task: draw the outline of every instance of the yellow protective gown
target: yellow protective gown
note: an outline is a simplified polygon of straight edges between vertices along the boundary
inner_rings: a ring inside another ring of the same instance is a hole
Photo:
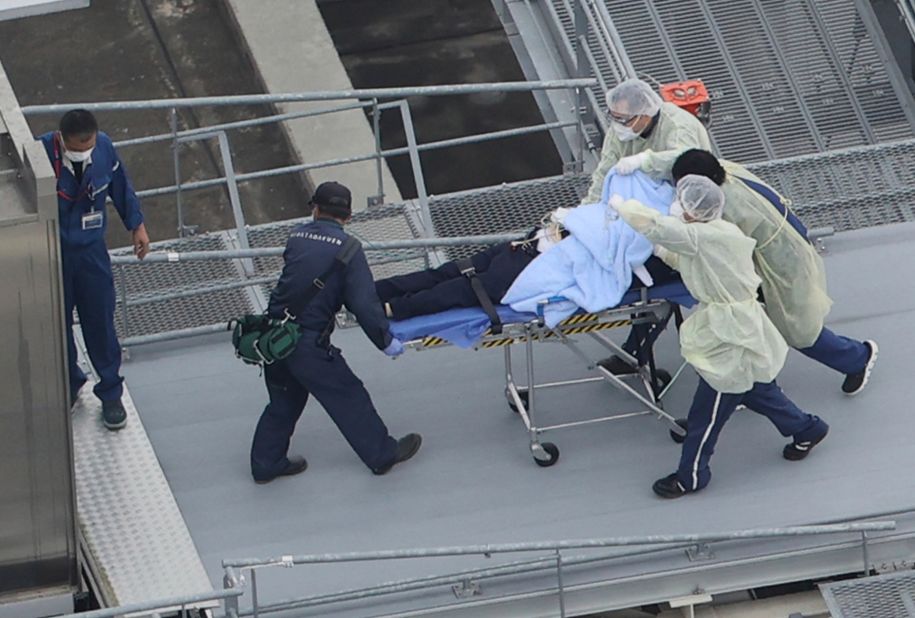
[[[664,216],[634,200],[627,200],[618,207],[618,212],[627,223],[659,247],[658,254],[667,264],[679,271],[688,290],[699,303],[698,307],[683,323],[680,330],[681,354],[716,391],[727,393],[743,393],[751,390],[755,382],[767,383],[774,380],[784,363],[788,349],[784,340],[765,313],[756,296],[760,280],[755,270],[752,256],[755,241],[747,237],[733,224],[720,220],[703,223],[686,223],[676,217]]]
[[[740,180],[744,178],[763,184],[767,184],[739,164],[719,159],[727,174],[721,189],[725,196],[725,206],[722,218],[738,226],[744,234],[756,240],[754,262],[761,279],[767,314],[789,344],[796,349],[810,347],[819,336],[832,303],[827,293],[827,284],[824,264],[816,249],[793,228],[769,201]],[[654,177],[670,177],[672,166],[679,154],[651,152],[642,169]]]
[[[711,143],[706,129],[695,116],[671,103],[665,102],[661,104],[659,120],[647,140],[640,137],[627,142],[621,141],[611,129],[607,131],[603,144],[599,163],[592,175],[590,189],[582,203],[597,203],[600,199],[604,180],[607,174],[620,158],[650,150],[657,153],[672,151],[673,159],[685,150],[693,148],[711,151]]]

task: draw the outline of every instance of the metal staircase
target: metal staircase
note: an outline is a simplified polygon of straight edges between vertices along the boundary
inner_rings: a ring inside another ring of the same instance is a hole
[[[712,138],[723,157],[747,163],[911,138],[915,121],[912,98],[889,54],[870,6],[864,0],[583,0],[590,13],[600,13],[598,3],[604,4],[625,53],[640,78],[665,82],[697,77],[705,81],[713,100]],[[588,56],[591,69],[607,87],[616,83],[618,70],[608,49],[614,44],[590,18]],[[544,11],[556,21],[554,31],[564,37],[563,45],[571,48],[575,40],[574,0],[550,0]],[[595,91],[595,100],[602,102],[602,94]]]

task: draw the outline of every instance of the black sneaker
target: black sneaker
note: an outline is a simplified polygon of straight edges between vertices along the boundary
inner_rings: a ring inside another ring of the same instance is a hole
[[[269,483],[277,478],[284,476],[290,476],[299,474],[303,472],[307,469],[307,462],[304,457],[298,456],[293,456],[288,458],[288,462],[286,468],[278,474],[268,477],[257,478],[256,475],[254,479],[257,484],[265,484]]]
[[[676,472],[671,474],[656,481],[652,487],[654,493],[663,498],[668,499],[675,499],[683,496],[690,492],[684,488],[682,484],[678,481]]]
[[[805,459],[814,447],[825,439],[828,434],[829,428],[827,424],[823,421],[823,429],[821,434],[809,440],[799,442],[795,441],[785,446],[783,450],[783,457],[788,460],[793,461],[799,461]]]
[[[414,456],[418,451],[422,443],[422,436],[416,433],[410,433],[398,440],[397,450],[395,458],[391,463],[379,469],[373,470],[374,474],[379,475],[385,475],[394,465],[408,460]]]
[[[122,428],[126,425],[127,419],[126,411],[120,399],[114,400],[102,400],[102,417],[103,423],[107,429],[114,431]]]
[[[867,383],[878,356],[878,346],[876,342],[872,340],[865,340],[864,345],[868,346],[871,351],[863,371],[853,374],[847,374],[841,388],[844,394],[848,396],[853,396],[862,391]]]
[[[638,373],[638,368],[630,364],[618,355],[614,355],[597,362],[597,365],[605,369],[615,375],[623,375]]]

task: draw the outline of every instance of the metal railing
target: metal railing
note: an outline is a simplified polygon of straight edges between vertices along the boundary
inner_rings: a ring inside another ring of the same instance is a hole
[[[170,113],[170,132],[114,142],[118,147],[167,142],[171,147],[175,184],[138,191],[139,198],[174,194],[176,202],[178,238],[194,234],[197,230],[185,224],[182,197],[184,192],[224,186],[233,212],[236,252],[218,252],[213,258],[239,260],[241,280],[198,286],[197,291],[179,290],[157,295],[156,299],[128,297],[125,266],[134,262],[116,255],[112,261],[120,271],[118,299],[122,314],[120,322],[123,344],[127,346],[218,331],[222,325],[209,325],[135,337],[131,336],[130,307],[157,301],[185,298],[200,294],[267,285],[272,277],[256,275],[253,258],[280,255],[283,250],[252,250],[249,242],[248,231],[238,187],[239,183],[316,169],[374,160],[378,194],[369,198],[370,207],[384,204],[382,162],[385,158],[406,155],[410,159],[418,206],[417,216],[410,218],[418,236],[431,239],[436,236],[433,224],[420,156],[422,152],[519,136],[544,131],[559,131],[575,127],[581,145],[586,139],[581,121],[545,123],[418,144],[407,95],[439,96],[491,92],[516,92],[558,89],[577,91],[594,83],[593,78],[532,82],[491,83],[261,95],[250,95],[34,106],[22,107],[24,114],[49,114],[79,106],[94,110],[168,109]],[[375,132],[375,152],[321,161],[285,166],[244,173],[236,173],[227,131],[370,107]],[[177,110],[187,107],[237,105],[285,102],[334,100],[358,99],[354,102],[325,108],[278,114],[178,131]],[[191,140],[217,140],[223,173],[220,177],[183,183],[179,149]],[[382,151],[379,122],[381,113],[388,110],[399,111],[406,138],[406,146]],[[407,242],[387,246],[401,248],[447,246],[448,242],[420,245]],[[146,263],[171,262],[176,260],[174,253],[163,257],[152,253]],[[366,249],[372,251],[382,249],[377,243],[365,243]],[[437,261],[434,254],[426,253],[427,267]],[[186,261],[198,259],[195,255],[185,254],[179,259]],[[490,242],[475,237],[470,240],[475,244]],[[392,101],[378,101],[390,97],[398,97]]]
[[[915,1],[911,0],[896,0],[896,3],[899,9],[901,18],[904,22],[910,34],[911,39],[915,42]]]
[[[336,604],[440,587],[450,585],[455,596],[474,596],[479,592],[479,581],[507,576],[552,571],[555,576],[555,585],[547,589],[509,594],[437,607],[436,611],[458,607],[493,605],[513,600],[555,597],[559,616],[566,617],[566,594],[583,585],[570,585],[563,580],[564,569],[587,564],[603,563],[640,556],[655,552],[681,549],[709,553],[709,543],[852,533],[860,536],[864,572],[870,572],[867,532],[892,531],[897,527],[893,520],[745,530],[719,533],[656,535],[583,539],[521,543],[496,544],[323,554],[289,555],[262,559],[252,558],[223,560],[225,590],[244,590],[250,582],[250,609],[240,609],[237,596],[227,600],[227,609],[239,616],[259,616],[268,613]],[[514,561],[487,568],[469,569],[442,575],[433,575],[387,582],[372,586],[294,598],[264,604],[258,596],[257,569],[308,565],[468,556],[492,557],[497,554],[548,552],[533,558]],[[563,553],[573,549],[618,548],[635,547],[643,548],[633,552],[603,556],[571,557]]]
[[[530,92],[538,90],[566,89],[576,91],[596,83],[594,79],[568,79],[547,81],[510,82],[290,93],[84,103],[25,106],[21,108],[25,115],[34,115],[58,113],[77,107],[100,111],[168,109],[171,132],[115,142],[120,147],[170,141],[176,184],[136,192],[140,198],[175,194],[178,217],[178,236],[183,237],[194,231],[183,223],[182,192],[220,186],[227,186],[234,213],[239,208],[236,183],[366,161],[375,160],[378,195],[368,198],[371,205],[382,204],[384,196],[382,162],[387,157],[406,155],[410,158],[416,192],[421,209],[428,222],[428,196],[419,155],[420,152],[519,136],[542,131],[554,131],[576,126],[579,143],[585,140],[580,122],[546,123],[421,144],[417,141],[407,96],[443,96],[492,92]],[[376,151],[361,155],[273,168],[235,175],[226,131],[371,107]],[[359,102],[327,108],[280,114],[182,131],[178,130],[177,110],[185,108],[335,100],[355,99]],[[179,146],[194,139],[215,138],[220,140],[220,150],[225,176],[187,183],[181,183]],[[406,147],[381,150],[380,113],[390,109],[399,109],[407,141]],[[382,103],[378,100],[394,97],[399,100]],[[239,234],[243,237],[244,231],[239,226]]]
[[[841,222],[833,223],[831,218],[853,216],[862,225],[873,225],[890,222],[881,220],[881,209],[848,208],[852,200],[877,204],[882,208],[897,204],[902,208],[909,200],[912,193],[905,162],[915,154],[915,139],[896,143],[857,147],[754,164],[748,169],[770,180],[784,193],[797,199],[800,214],[815,228],[831,225],[839,231],[851,228]],[[233,276],[231,280],[217,279],[202,281],[192,291],[183,285],[175,289],[158,290],[154,296],[150,294],[136,298],[128,297],[125,284],[120,286],[118,299],[123,312],[141,305],[221,291],[269,285],[279,273],[261,272],[252,277],[250,267],[240,275]],[[869,176],[889,166],[893,174],[883,173],[896,179],[890,184],[869,186],[868,192],[857,195],[837,186],[836,191],[843,194],[843,202],[817,202],[804,192],[804,185],[819,177],[821,168],[836,167],[840,169],[854,169],[856,176],[849,176],[850,182],[862,174]],[[388,261],[401,262],[412,258],[403,250],[467,245],[481,246],[512,239],[512,234],[479,235],[448,238],[407,239],[383,242],[363,241],[367,252],[401,251]],[[190,262],[204,260],[242,260],[241,264],[262,258],[274,258],[281,255],[282,247],[244,249],[243,237],[239,236],[238,249],[224,251],[183,252],[179,251],[154,252],[145,260],[145,264]],[[220,331],[224,326],[215,324],[133,337],[130,331],[130,319],[124,314],[121,326],[125,345],[130,346]],[[125,281],[125,268],[137,264],[136,258],[115,255],[111,261],[120,271],[119,281]],[[413,206],[404,203],[404,218],[414,220],[408,211]],[[188,139],[207,135],[199,131]],[[377,259],[373,264],[388,263]],[[241,227],[245,227],[243,219],[239,219]]]
[[[413,96],[443,96],[500,92],[525,92],[538,90],[571,89],[593,85],[594,79],[572,79],[568,80],[521,81],[385,88],[303,92],[278,94],[233,95],[105,102],[88,102],[25,106],[20,109],[25,116],[45,114],[59,114],[74,108],[81,108],[93,111],[118,111],[223,106],[254,105],[287,102],[305,102],[334,100],[403,98]]]
[[[193,262],[230,261],[238,260],[244,263],[256,258],[282,257],[284,247],[270,247],[215,251],[190,251],[186,252],[152,251],[143,261],[131,255],[111,255],[112,266],[119,270],[120,287],[117,300],[121,308],[122,346],[129,347],[227,331],[225,322],[138,336],[129,336],[129,307],[203,295],[216,292],[268,285],[276,281],[280,273],[258,277],[247,277],[223,283],[210,284],[137,298],[132,298],[127,295],[125,267],[132,265],[165,263],[172,264]],[[472,236],[399,240],[389,241],[363,241],[363,248],[369,252],[380,252],[402,249],[434,248],[471,245],[475,246],[493,244],[516,239],[518,234],[492,234]],[[398,261],[405,258],[395,258],[391,261]]]
[[[171,612],[180,611],[182,617],[189,608],[206,607],[212,602],[221,602],[228,606],[234,605],[229,600],[235,600],[243,594],[243,590],[227,588],[203,593],[179,596],[136,603],[128,604],[120,606],[64,615],[58,618],[114,618],[142,612],[146,614],[159,615],[159,612]],[[226,614],[231,615],[227,610]]]

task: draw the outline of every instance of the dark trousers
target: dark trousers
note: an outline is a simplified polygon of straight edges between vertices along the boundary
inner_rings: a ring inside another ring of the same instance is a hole
[[[679,273],[671,268],[656,256],[651,256],[644,264],[654,282],[654,286],[681,280]],[[648,325],[632,327],[627,338],[621,347],[628,353],[637,358],[639,349],[646,339],[650,330]],[[634,290],[646,287],[634,274],[629,289]]]
[[[437,268],[420,271],[377,281],[376,290],[381,301],[389,304],[393,318],[399,320],[415,316],[437,313],[451,308],[479,306],[479,302],[468,277],[461,274],[457,262],[451,261]],[[498,304],[522,270],[533,260],[536,254],[533,250],[526,251],[520,248],[512,248],[510,243],[503,243],[472,255],[471,262],[487,294],[494,304]]]
[[[114,324],[115,306],[115,292],[109,255],[104,242],[99,241],[84,247],[76,248],[62,247],[62,267],[70,392],[75,393],[88,379],[77,363],[77,352],[73,332],[73,312],[75,308],[78,315],[90,362],[101,380],[94,387],[95,395],[102,400],[118,400],[123,392],[122,378],[119,373],[121,362],[121,351]]]
[[[843,374],[854,374],[864,371],[870,352],[869,348],[862,342],[838,335],[829,329],[824,327],[814,344],[808,348],[798,349],[801,353]]]
[[[769,419],[783,436],[793,436],[797,442],[818,438],[828,427],[824,421],[799,409],[782,391],[774,381],[766,384],[756,383],[750,391],[738,394],[720,393],[713,388],[701,377],[687,418],[687,433],[683,446],[677,474],[678,481],[689,491],[695,491],[707,486],[711,477],[709,462],[721,430],[736,408],[741,404]]]
[[[258,422],[251,450],[251,470],[256,480],[271,478],[285,469],[288,463],[287,455],[290,439],[311,393],[324,408],[357,455],[371,470],[377,470],[391,463],[396,457],[397,442],[389,434],[361,380],[352,372],[338,348],[316,345],[318,334],[306,332],[291,355],[285,359],[265,367],[264,374],[269,400]]]

